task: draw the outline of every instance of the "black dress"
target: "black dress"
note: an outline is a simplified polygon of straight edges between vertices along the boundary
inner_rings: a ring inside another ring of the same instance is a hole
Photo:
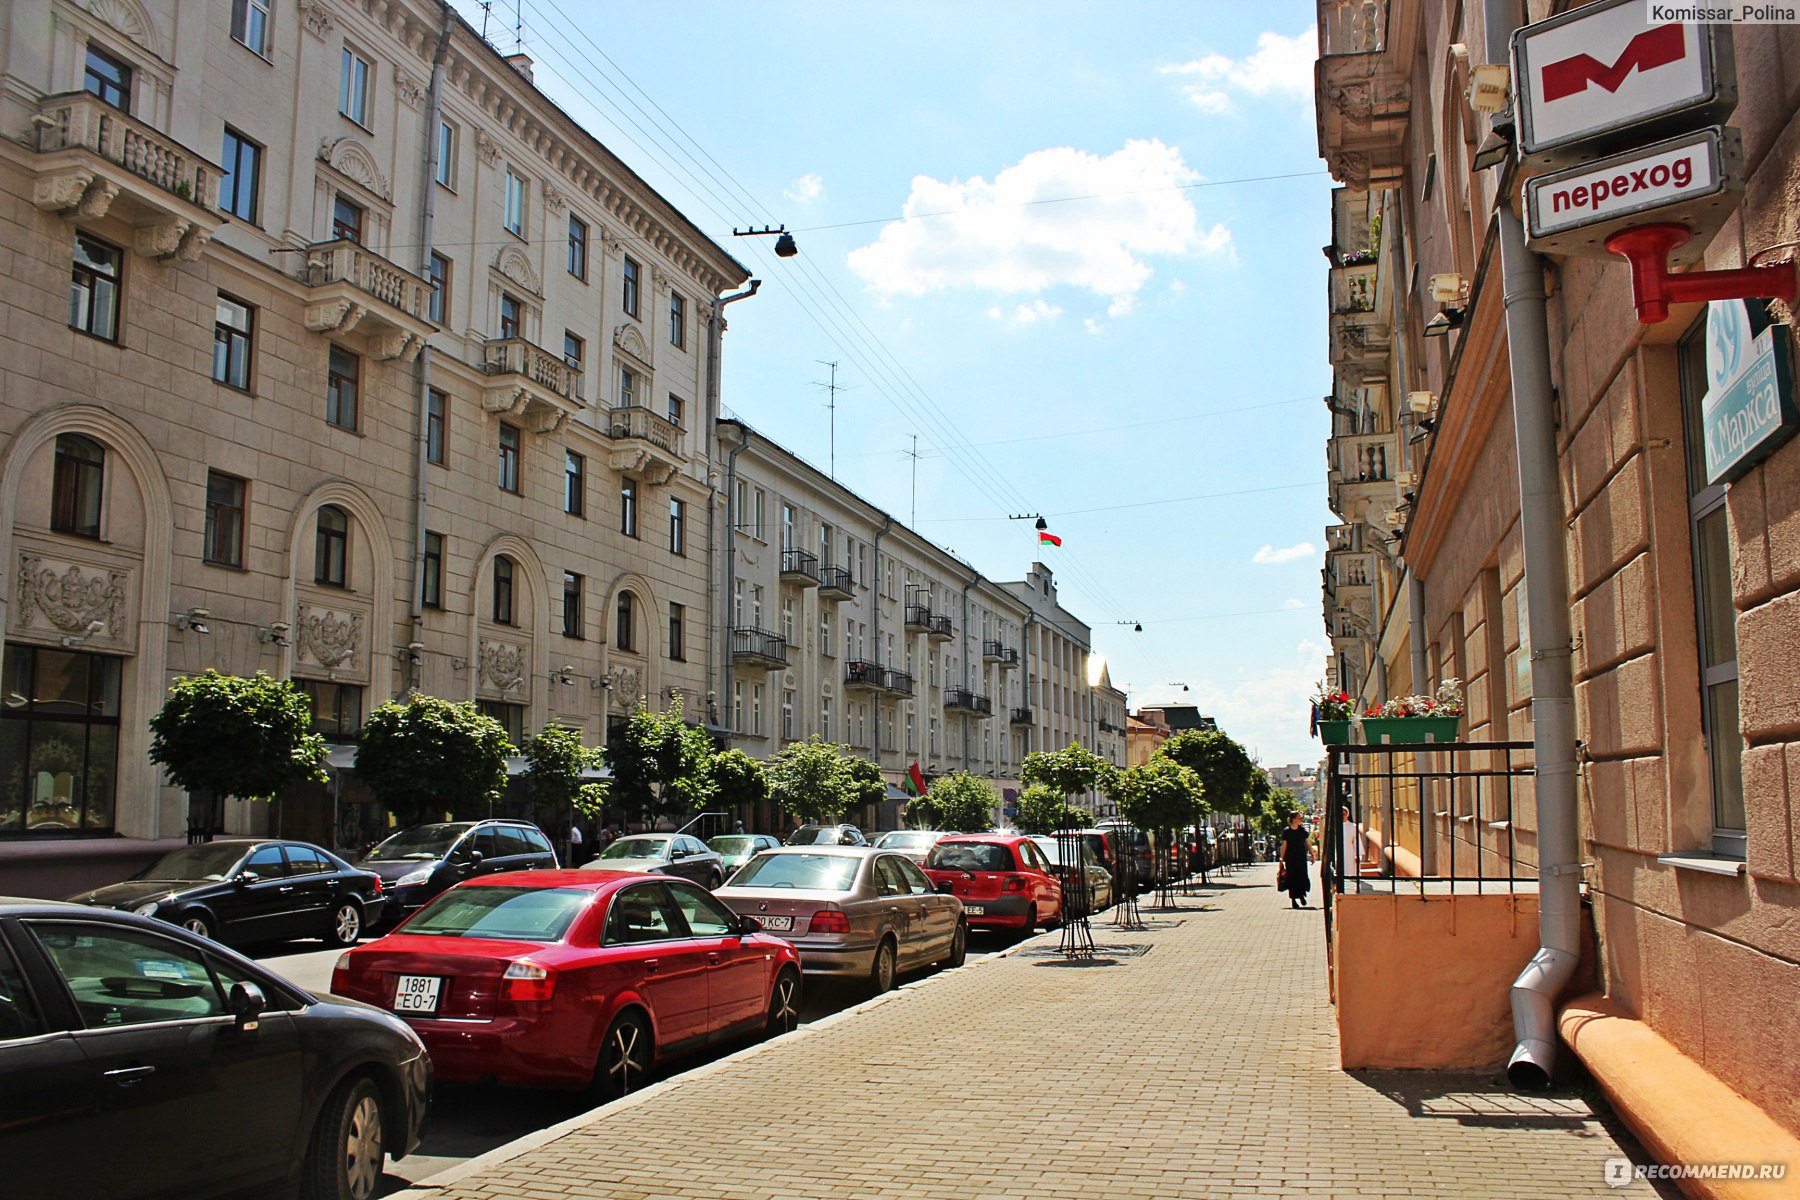
[[[1308,845],[1310,835],[1306,829],[1290,829],[1283,832],[1281,858],[1285,871],[1287,891],[1293,901],[1304,903],[1310,890],[1309,860]]]

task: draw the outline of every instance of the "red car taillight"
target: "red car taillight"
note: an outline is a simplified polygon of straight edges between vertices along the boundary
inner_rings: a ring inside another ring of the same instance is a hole
[[[510,962],[503,975],[500,999],[518,1002],[543,1002],[551,999],[556,985],[556,975],[554,971],[527,959]]]
[[[1007,892],[1020,892],[1024,890],[1024,880],[1020,877],[1016,875],[1010,875],[1004,879],[1002,891]]]
[[[809,933],[818,934],[848,934],[851,929],[849,919],[843,912],[835,910],[822,910],[812,915],[809,925]]]
[[[330,989],[333,994],[346,995],[349,981],[349,951],[339,955],[333,966]]]
[[[382,880],[378,876],[373,879],[373,888],[372,893],[375,897],[383,895],[383,889]]]

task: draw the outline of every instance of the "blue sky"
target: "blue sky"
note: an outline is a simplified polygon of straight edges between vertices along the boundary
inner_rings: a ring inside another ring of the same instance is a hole
[[[904,520],[913,511],[911,438],[918,437],[916,528],[998,580],[1019,579],[1038,556],[1057,572],[1064,604],[1095,626],[1095,646],[1135,705],[1181,691],[1270,764],[1313,761],[1305,701],[1327,653],[1318,610],[1325,508],[1325,259],[1329,182],[1317,157],[1311,96],[1314,5],[1290,0],[1248,6],[1219,0],[1050,2],[564,4],[505,0],[493,4],[489,37],[508,51],[517,19],[540,86],[764,281],[759,296],[730,308],[723,383],[726,407],[819,467],[833,452],[822,385],[837,361],[836,476]],[[731,229],[786,223],[801,247],[798,259],[774,259],[770,239],[731,238]],[[1026,512],[1042,512],[1065,544],[1039,552]],[[457,1],[479,29],[479,5]]]

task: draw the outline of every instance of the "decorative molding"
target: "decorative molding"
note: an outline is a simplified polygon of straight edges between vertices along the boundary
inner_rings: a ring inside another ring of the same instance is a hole
[[[542,190],[543,198],[550,211],[557,213],[566,212],[569,202],[568,196],[553,185],[546,183]]]
[[[21,553],[18,582],[20,627],[28,626],[34,608],[43,614],[52,626],[63,633],[82,635],[97,620],[104,624],[101,636],[114,639],[119,636],[125,598],[125,574],[111,571],[85,574],[79,564],[70,563],[64,571],[48,566],[36,555]]]
[[[191,228],[190,223],[183,221],[171,221],[141,227],[135,231],[134,247],[138,255],[147,258],[167,258],[177,254]]]
[[[309,657],[315,662],[327,668],[333,669],[353,663],[360,646],[363,629],[362,614],[350,614],[347,619],[334,611],[315,612],[309,605],[301,605],[298,610],[296,641],[296,658]]]
[[[374,156],[362,142],[353,136],[346,135],[335,139],[327,137],[321,140],[317,156],[347,178],[360,185],[383,200],[392,203],[392,190]]]
[[[127,38],[161,58],[167,59],[160,44],[153,19],[143,7],[132,0],[75,0],[76,5],[100,21],[124,34]]]
[[[641,669],[630,666],[620,666],[612,669],[606,677],[610,682],[609,702],[611,707],[620,711],[628,712],[636,708],[641,677]]]
[[[506,245],[497,253],[493,268],[507,278],[514,281],[534,295],[541,298],[543,293],[541,280],[524,253],[516,246]]]
[[[297,6],[302,17],[303,26],[307,32],[322,41],[334,26],[334,15],[331,9],[319,0],[298,0]]]
[[[636,324],[627,322],[615,327],[613,341],[615,348],[645,364],[651,363],[650,352],[642,333]]]
[[[496,166],[501,161],[502,149],[498,142],[494,139],[483,129],[477,128],[475,132],[475,143],[478,156],[481,162],[489,166]]]
[[[420,109],[427,97],[428,89],[426,84],[396,67],[394,78],[396,94],[409,108],[416,110]]]
[[[526,674],[526,649],[522,646],[484,640],[481,644],[478,659],[478,685],[484,683],[493,688],[504,691],[509,691],[519,686]]]

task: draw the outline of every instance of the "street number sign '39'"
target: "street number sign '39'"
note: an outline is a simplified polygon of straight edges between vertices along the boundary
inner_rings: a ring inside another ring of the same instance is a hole
[[[1707,390],[1701,405],[1707,482],[1714,483],[1733,481],[1792,437],[1800,426],[1789,369],[1790,349],[1786,326],[1770,325],[1753,338],[1747,307],[1743,299],[1711,302],[1706,327]]]
[[[1545,21],[1520,28],[1513,36],[1514,74],[1518,93],[1521,158],[1538,166],[1568,161],[1722,120],[1736,104],[1736,89],[1729,26],[1671,22],[1651,25],[1645,0],[1600,0]]]

